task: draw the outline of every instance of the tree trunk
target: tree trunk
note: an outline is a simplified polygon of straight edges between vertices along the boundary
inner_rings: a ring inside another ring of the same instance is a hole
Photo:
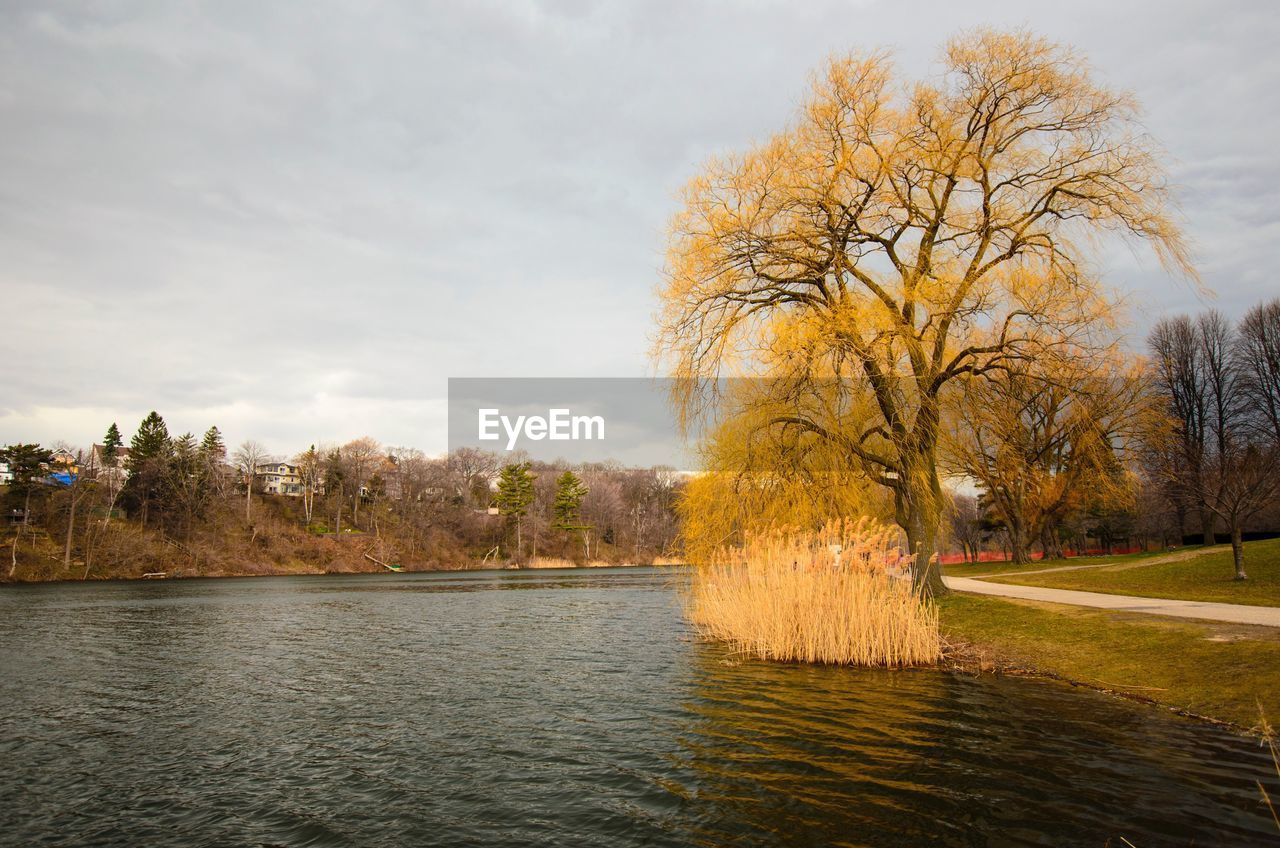
[[[1234,580],[1241,581],[1246,580],[1247,576],[1244,569],[1244,557],[1242,535],[1242,527],[1237,523],[1233,522],[1231,529],[1231,542],[1235,572]]]
[[[70,504],[68,521],[64,552],[64,569],[69,571],[71,563],[72,545],[77,499],[73,492],[70,498]]]
[[[914,454],[906,465],[906,473],[901,476],[901,483],[895,490],[895,510],[897,522],[906,533],[909,552],[914,558],[913,587],[924,596],[937,597],[947,594],[948,590],[942,580],[941,565],[936,559],[937,543],[941,524],[943,500],[932,449],[924,449]]]
[[[1029,534],[1021,516],[1016,514],[1006,516],[1007,537],[1009,542],[1009,560],[1016,565],[1026,565],[1031,563]]]
[[[1041,530],[1040,541],[1043,553],[1043,560],[1058,560],[1063,559],[1064,555],[1056,527],[1046,522]]]
[[[1202,545],[1209,546],[1216,544],[1215,529],[1215,517],[1212,512],[1206,509],[1201,509]]]
[[[948,590],[942,580],[941,567],[936,557],[937,539],[940,526],[940,510],[935,506],[924,504],[912,509],[907,520],[906,532],[909,551],[914,555],[914,587],[926,596],[937,597],[946,594]]]
[[[246,491],[246,523],[251,523],[251,506],[252,482],[250,482]]]

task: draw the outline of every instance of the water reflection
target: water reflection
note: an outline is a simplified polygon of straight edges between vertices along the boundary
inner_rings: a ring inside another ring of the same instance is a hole
[[[700,841],[711,846],[731,837],[746,844],[985,845],[993,840],[1012,845],[1120,844],[1123,836],[1138,844],[1260,844],[1280,838],[1264,816],[1253,778],[1264,774],[1269,762],[1261,751],[1229,735],[1084,690],[1073,691],[1055,682],[906,671],[852,670],[737,661],[709,645],[696,651],[696,697],[685,706],[692,719],[681,737],[682,751],[677,763],[697,776],[684,790],[687,798],[715,811],[699,828]]]

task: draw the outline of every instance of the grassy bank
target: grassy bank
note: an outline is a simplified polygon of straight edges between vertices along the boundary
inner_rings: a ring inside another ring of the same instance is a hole
[[[1245,543],[1245,567],[1250,579],[1235,582],[1230,546],[1218,546],[1191,558],[1165,562],[1145,563],[1163,558],[1152,555],[1114,558],[1106,567],[1032,574],[1017,573],[1053,567],[1054,563],[1020,568],[997,568],[981,571],[978,566],[969,567],[962,574],[999,574],[995,582],[1117,594],[1255,605],[1280,606],[1280,539]],[[1072,559],[1062,565],[1086,564]],[[962,575],[961,570],[950,568],[947,573]]]
[[[945,566],[945,573],[950,576],[971,577],[994,575],[1016,575],[1021,573],[1068,566],[1093,566],[1139,564],[1168,555],[1167,551],[1151,551],[1151,552],[1106,556],[1085,556],[1043,561],[1038,560],[1027,564],[1016,564],[1006,561],[970,563],[956,563]]]
[[[1134,698],[1148,700],[1179,711],[1225,721],[1246,729],[1256,726],[1260,708],[1270,717],[1280,716],[1280,629],[1193,622],[1151,616],[953,593],[940,602],[942,632],[964,667],[1035,671]]]

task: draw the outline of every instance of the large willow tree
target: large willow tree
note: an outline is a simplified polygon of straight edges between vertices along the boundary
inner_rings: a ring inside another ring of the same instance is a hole
[[[1157,151],[1137,123],[1134,100],[1098,84],[1074,52],[1028,34],[981,31],[952,40],[944,52],[944,70],[936,79],[905,86],[895,83],[885,54],[833,58],[815,78],[809,95],[790,128],[744,153],[713,160],[688,185],[672,228],[660,323],[659,354],[685,387],[677,398],[685,416],[704,411],[724,373],[757,373],[766,360],[770,377],[794,386],[840,378],[867,396],[835,420],[818,421],[799,410],[776,418],[773,426],[799,428],[840,446],[853,465],[892,492],[897,520],[918,560],[917,578],[923,591],[943,592],[939,570],[932,563],[943,505],[937,462],[942,407],[952,383],[1011,368],[1107,309],[1088,266],[1093,235],[1113,230],[1152,244],[1165,267],[1193,276]]]

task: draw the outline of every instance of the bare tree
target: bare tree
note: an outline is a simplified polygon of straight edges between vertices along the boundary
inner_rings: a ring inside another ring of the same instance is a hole
[[[1273,442],[1280,444],[1280,297],[1267,303],[1257,305],[1246,314],[1240,323],[1237,340],[1238,349],[1237,354],[1242,372],[1240,376],[1241,385],[1256,426],[1269,436]]]
[[[75,449],[73,468],[68,468],[69,477],[67,486],[68,510],[63,562],[64,569],[70,570],[77,509],[79,505],[92,489],[92,464],[86,460],[84,451]],[[71,448],[64,446],[61,448],[71,453]]]
[[[1196,324],[1186,315],[1163,320],[1156,324],[1148,338],[1148,345],[1151,351],[1155,388],[1164,405],[1169,439],[1159,449],[1159,461],[1165,477],[1171,484],[1166,490],[1178,501],[1179,512],[1194,511],[1200,520],[1203,544],[1214,545],[1214,515],[1201,495],[1210,441],[1210,394],[1203,359],[1204,351]]]
[[[965,560],[971,562],[977,561],[983,537],[981,521],[982,515],[978,505],[978,499],[973,495],[961,493],[952,493],[949,513],[952,537],[960,547]]]
[[[299,470],[299,478],[302,489],[305,522],[310,526],[312,519],[315,495],[323,480],[322,459],[322,454],[318,452],[315,445],[311,445],[307,451],[300,453],[293,459]]]
[[[246,522],[251,522],[251,499],[257,474],[258,467],[272,461],[265,447],[257,441],[247,440],[241,444],[234,453],[232,458],[244,481],[246,494],[246,509],[245,516]]]
[[[494,454],[476,448],[462,447],[451,452],[448,456],[448,467],[454,483],[455,493],[467,504],[487,505],[490,486],[496,478],[501,464]],[[477,492],[483,492],[483,501],[477,501]]]
[[[360,502],[364,494],[364,489],[369,480],[378,469],[384,458],[382,447],[376,440],[366,436],[349,442],[343,446],[341,452],[348,477],[347,481],[353,496],[353,512],[352,523],[358,526]]]
[[[1248,389],[1251,381],[1266,373],[1266,363],[1250,358],[1259,340],[1266,342],[1266,333],[1241,338],[1222,314],[1209,310],[1192,323],[1189,319],[1174,319],[1157,327],[1157,333],[1168,328],[1176,343],[1170,348],[1174,354],[1166,359],[1164,346],[1153,343],[1158,366],[1170,372],[1160,381],[1172,423],[1173,440],[1183,451],[1163,467],[1173,495],[1195,504],[1211,516],[1205,539],[1209,542],[1213,517],[1224,522],[1230,534],[1236,580],[1248,578],[1244,566],[1243,530],[1246,523],[1270,505],[1280,491],[1280,450],[1268,421],[1266,408],[1258,409],[1257,396]]]

